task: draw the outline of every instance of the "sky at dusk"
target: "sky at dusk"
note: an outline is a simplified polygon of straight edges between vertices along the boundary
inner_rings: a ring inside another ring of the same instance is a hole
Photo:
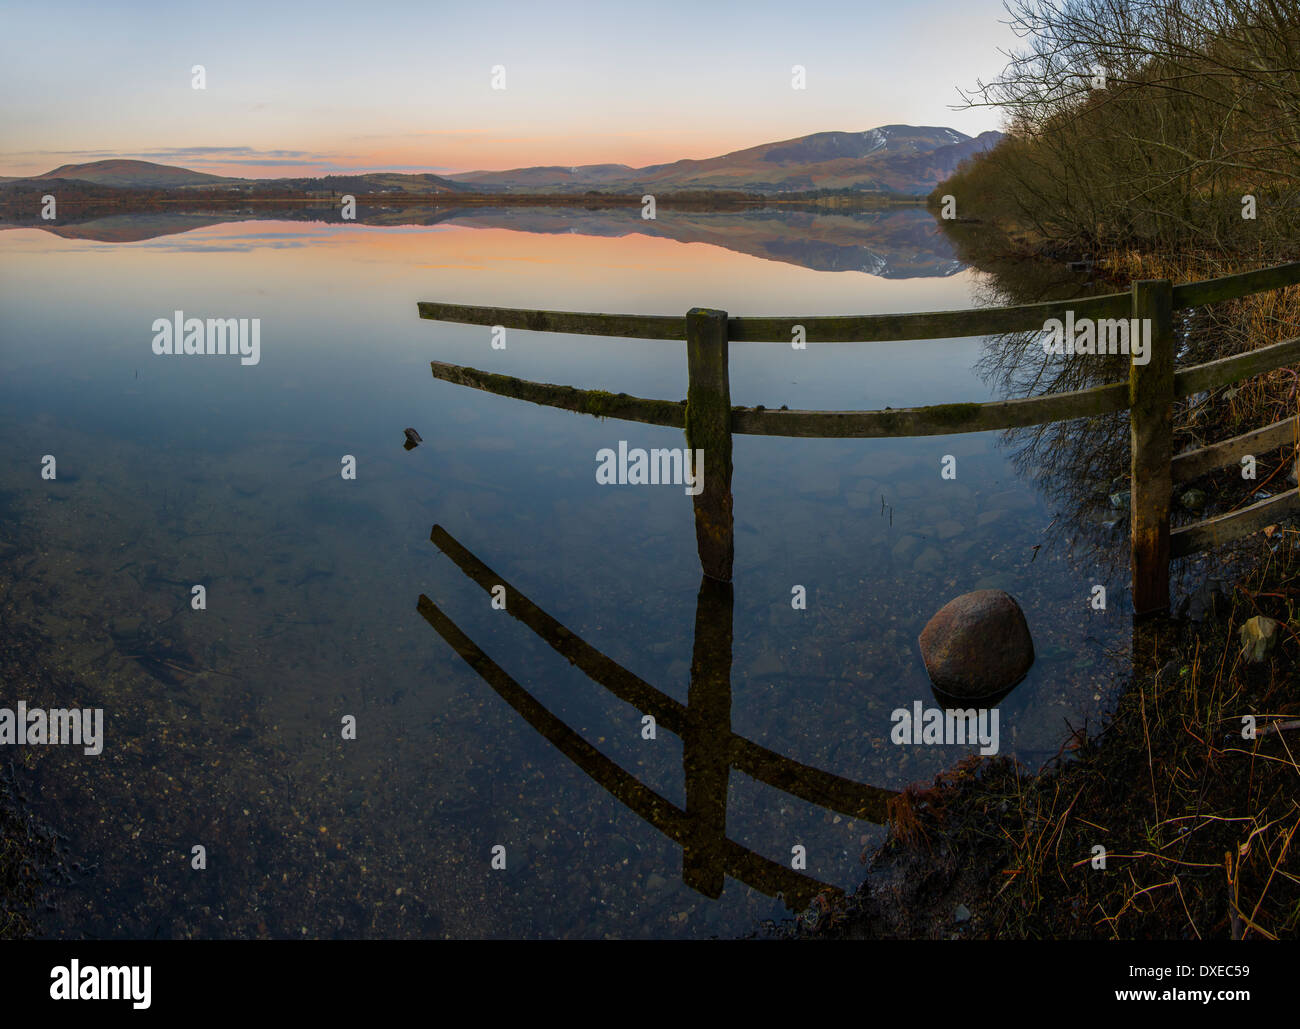
[[[638,3],[519,2],[373,3],[66,3],[5,0],[0,17],[0,175],[36,175],[63,164],[119,157],[155,161],[219,174],[254,177],[319,175],[351,170],[455,172],[528,166],[621,163],[636,166],[717,155],[767,142],[831,130],[860,131],[891,123],[948,126],[971,135],[1000,126],[995,109],[956,110],[958,90],[995,77],[1006,62],[1000,51],[1017,46],[1000,0],[863,0],[847,3],[684,2]],[[791,89],[793,65],[805,66],[807,89]],[[204,65],[207,89],[192,89],[191,67]],[[492,89],[492,71],[505,68],[505,89]]]

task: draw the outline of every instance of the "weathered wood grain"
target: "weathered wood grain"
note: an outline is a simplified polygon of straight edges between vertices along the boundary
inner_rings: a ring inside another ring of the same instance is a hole
[[[685,319],[680,316],[657,316],[515,309],[464,305],[435,302],[417,302],[419,317],[423,319],[488,326],[500,325],[510,328],[544,332],[556,332],[642,339],[685,340]]]
[[[1171,536],[1171,552],[1173,557],[1183,557],[1248,535],[1276,522],[1283,517],[1300,509],[1300,490],[1293,489],[1282,494],[1257,502],[1249,507],[1174,530]]]
[[[1066,310],[1074,310],[1076,318],[1125,317],[1129,310],[1129,293],[1119,293],[1096,297],[1002,308],[857,316],[831,316],[737,317],[728,319],[729,338],[734,342],[791,342],[794,325],[803,325],[806,340],[811,343],[934,340],[991,335],[1010,332],[1040,330],[1049,318],[1063,318]]]
[[[1176,371],[1174,387],[1176,397],[1185,397],[1202,391],[1227,385],[1281,367],[1300,363],[1300,337],[1272,344],[1240,354]]]
[[[686,408],[685,430],[688,449],[703,451],[704,484],[702,490],[693,496],[697,547],[704,575],[726,582],[731,582],[734,552],[731,411],[729,380],[727,312],[696,308],[687,313],[687,351],[689,384]]]
[[[1121,411],[1128,406],[1128,384],[1116,383],[1083,390],[1013,400],[866,411],[820,411],[737,408],[732,411],[732,431],[740,434],[824,438],[870,438],[945,435],[1009,429]]]
[[[685,428],[686,402],[648,399],[594,390],[582,390],[571,386],[541,383],[434,360],[431,364],[433,377],[444,381],[532,403],[590,415],[678,428]]]
[[[1132,317],[1152,322],[1150,360],[1145,366],[1130,362],[1129,394],[1131,450],[1131,561],[1134,614],[1141,617],[1169,610],[1169,515],[1172,498],[1172,407],[1174,384],[1174,339],[1172,319],[1172,283],[1167,280],[1144,280],[1133,284]]]
[[[1300,284],[1300,261],[1278,266],[1175,286],[1173,290],[1173,306],[1175,310],[1204,305],[1230,299],[1234,299],[1279,288]]]
[[[1205,447],[1175,456],[1171,466],[1173,482],[1186,482],[1215,469],[1238,464],[1243,456],[1263,454],[1284,445],[1295,443],[1300,420],[1293,416],[1269,425]]]

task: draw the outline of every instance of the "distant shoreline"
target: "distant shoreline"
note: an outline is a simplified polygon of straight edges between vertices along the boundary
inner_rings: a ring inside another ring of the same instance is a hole
[[[389,193],[314,195],[295,193],[260,195],[200,192],[161,195],[148,191],[130,191],[136,195],[124,195],[122,190],[113,190],[110,195],[61,195],[57,187],[45,187],[57,196],[59,208],[78,212],[86,208],[111,208],[123,213],[179,209],[261,207],[273,206],[338,207],[344,195],[351,195],[358,207],[447,207],[500,206],[609,208],[642,207],[644,195],[599,193],[583,194],[462,193],[398,194]],[[927,197],[874,194],[841,194],[822,196],[803,194],[769,195],[728,192],[686,192],[655,194],[655,206],[666,209],[715,210],[779,206],[859,209],[926,206]],[[42,192],[7,193],[0,189],[0,214],[30,214],[33,221],[39,221]]]

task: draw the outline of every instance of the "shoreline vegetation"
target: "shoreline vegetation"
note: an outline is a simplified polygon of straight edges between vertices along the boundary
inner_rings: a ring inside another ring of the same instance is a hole
[[[1175,603],[1174,615],[1134,626],[1132,677],[1101,734],[1078,730],[1052,765],[1035,775],[1007,758],[967,759],[928,785],[908,786],[891,812],[888,835],[859,891],[840,904],[820,903],[770,934],[795,938],[1274,939],[1300,936],[1300,679],[1294,672],[1300,646],[1300,531],[1282,524],[1240,542],[1226,582],[1193,568],[1202,585]],[[1129,4],[1012,0],[1007,9],[1028,42],[997,81],[967,99],[974,105],[996,104],[1008,114],[1009,137],[967,163],[932,193],[929,208],[939,216],[946,196],[955,199],[959,218],[943,222],[965,261],[989,272],[1076,260],[1096,286],[1117,289],[1149,277],[1187,282],[1296,260],[1300,228],[1300,25],[1285,8],[1242,0],[1138,0]],[[1300,289],[1294,287],[1194,311],[1176,341],[1179,364],[1213,360],[1300,335]],[[1286,368],[1176,404],[1175,451],[1211,443],[1297,413],[1297,370]],[[1232,468],[1197,483],[1227,508],[1244,505],[1257,490],[1283,491],[1295,483],[1294,446],[1261,458],[1257,481],[1244,483]],[[1251,654],[1247,622],[1258,615],[1278,622],[1276,643]],[[1255,739],[1242,735],[1246,715],[1257,719]]]

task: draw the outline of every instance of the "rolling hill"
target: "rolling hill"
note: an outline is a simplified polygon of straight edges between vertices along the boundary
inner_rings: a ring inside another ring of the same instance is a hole
[[[111,159],[81,164],[68,164],[33,178],[42,180],[57,179],[81,181],[101,185],[131,188],[175,188],[189,186],[210,186],[235,181],[225,177],[192,171],[184,168],[143,161]]]
[[[822,132],[744,149],[716,157],[635,168],[620,164],[528,167],[502,171],[476,171],[446,175],[383,172],[272,179],[231,178],[143,161],[119,159],[64,165],[40,176],[0,180],[4,187],[55,180],[79,182],[116,189],[270,191],[305,193],[389,193],[426,195],[441,193],[537,193],[580,194],[592,191],[618,193],[725,190],[762,194],[799,193],[822,190],[842,192],[924,195],[950,175],[964,159],[996,145],[1003,134],[991,131],[972,138],[950,128],[889,125],[861,132]]]
[[[105,160],[91,163],[64,165],[42,175],[25,178],[0,179],[4,183],[35,183],[53,180],[71,181],[123,189],[180,190],[239,188],[277,189],[285,191],[392,192],[425,195],[433,193],[466,191],[468,187],[431,174],[371,173],[352,175],[267,179],[256,179],[219,176],[178,167],[137,160]]]

